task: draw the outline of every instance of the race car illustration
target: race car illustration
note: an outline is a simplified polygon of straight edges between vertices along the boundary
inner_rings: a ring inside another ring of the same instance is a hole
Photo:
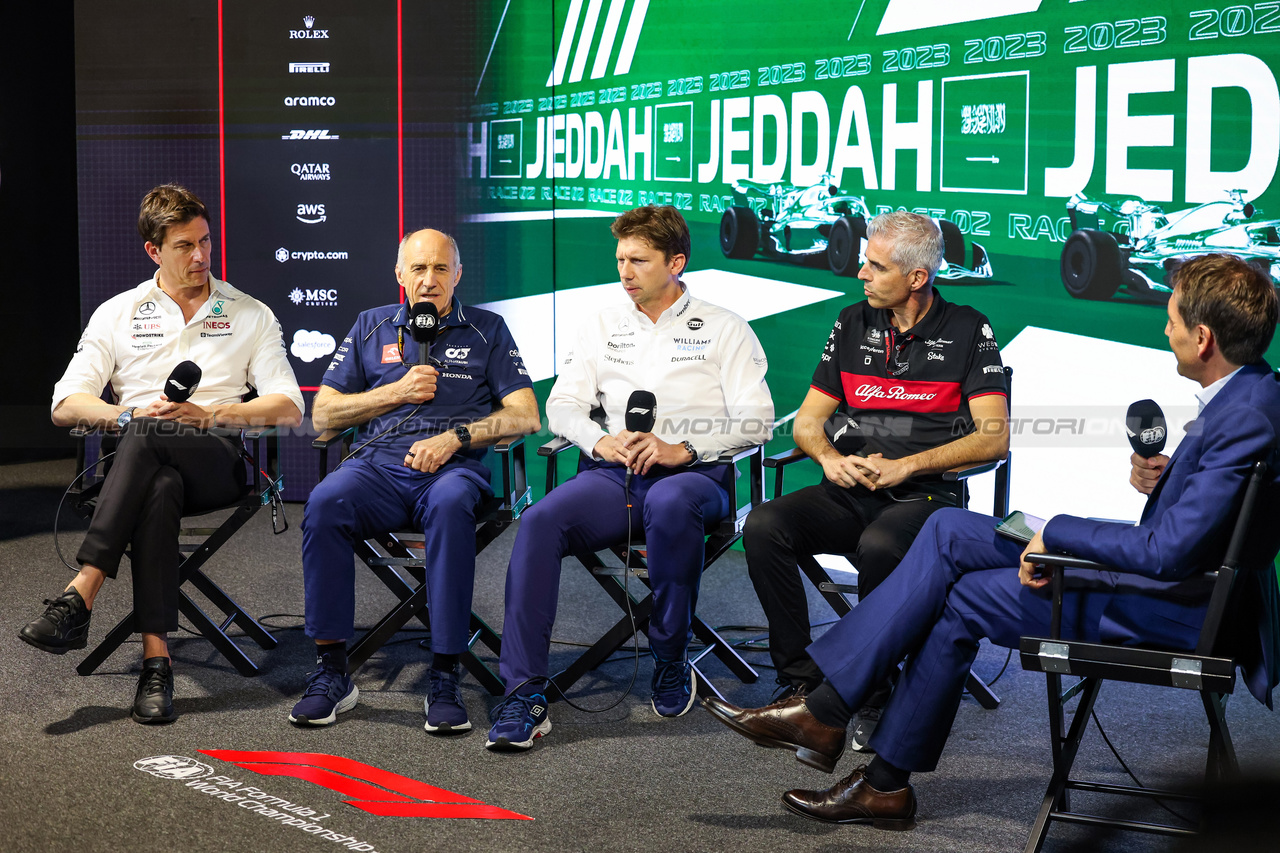
[[[822,261],[838,276],[857,275],[866,235],[866,223],[872,216],[863,197],[841,193],[831,174],[825,174],[818,183],[805,187],[782,183],[768,184],[745,180],[734,181],[735,205],[724,211],[720,226],[720,243],[723,254],[728,258],[749,259],[761,253],[764,257]],[[992,270],[986,251],[979,243],[967,243],[960,229],[949,220],[939,220],[944,239],[944,262],[936,277],[944,279],[991,278]]]
[[[1168,214],[1159,206],[1134,197],[1108,202],[1091,200],[1078,192],[1066,203],[1073,230],[1063,247],[1060,264],[1062,282],[1072,297],[1096,300],[1110,299],[1123,287],[1128,295],[1143,298],[1165,298],[1171,291],[1165,276],[1182,260],[1209,252],[1227,253],[1260,263],[1268,269],[1274,281],[1280,284],[1280,220],[1262,218],[1253,204],[1245,201],[1243,190],[1230,190],[1225,198]]]

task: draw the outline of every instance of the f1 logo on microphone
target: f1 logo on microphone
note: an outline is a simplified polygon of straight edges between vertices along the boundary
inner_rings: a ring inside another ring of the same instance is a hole
[[[634,407],[628,410],[628,414],[636,413],[644,415],[649,413],[652,409],[645,407]]]

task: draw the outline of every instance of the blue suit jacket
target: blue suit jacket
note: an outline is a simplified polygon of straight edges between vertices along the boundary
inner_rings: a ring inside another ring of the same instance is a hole
[[[1117,596],[1108,604],[1101,629],[1108,640],[1137,643],[1152,639],[1144,634],[1144,626],[1160,626],[1153,633],[1181,638],[1189,649],[1195,645],[1207,606],[1207,587],[1191,581],[1197,574],[1220,567],[1243,493],[1242,488],[1252,463],[1274,455],[1280,430],[1280,380],[1264,361],[1242,367],[1194,420],[1148,500],[1138,526],[1093,521],[1070,516],[1057,516],[1045,526],[1043,536],[1046,547],[1107,564],[1125,573],[1119,590],[1148,594]],[[1270,691],[1280,680],[1280,596],[1271,563],[1280,547],[1280,476],[1273,458],[1268,485],[1257,508],[1242,565],[1261,570],[1245,572],[1244,608],[1236,619],[1249,641],[1235,648],[1251,694],[1271,707]]]

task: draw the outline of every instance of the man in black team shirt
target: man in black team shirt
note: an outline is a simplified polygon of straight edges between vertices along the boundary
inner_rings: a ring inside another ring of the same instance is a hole
[[[930,514],[942,507],[961,505],[963,486],[942,481],[941,473],[956,466],[1002,458],[1008,450],[1007,389],[997,344],[987,318],[972,308],[947,302],[932,286],[944,252],[940,227],[929,217],[899,211],[878,216],[869,223],[864,265],[859,272],[867,299],[842,310],[823,351],[807,395],[794,421],[795,444],[823,467],[824,481],[756,508],[748,517],[744,538],[749,573],[768,620],[771,655],[785,692],[808,691],[820,684],[822,674],[806,650],[811,638],[807,601],[796,558],[817,553],[853,554],[863,600],[896,567]],[[866,447],[852,455],[841,455],[825,436],[824,424],[841,406],[866,436]],[[852,733],[852,747],[864,749],[892,686],[887,683],[862,707]]]

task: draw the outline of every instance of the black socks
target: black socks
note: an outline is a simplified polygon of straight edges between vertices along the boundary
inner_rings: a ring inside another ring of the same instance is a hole
[[[316,643],[317,661],[327,661],[329,665],[346,674],[348,666],[346,643],[321,644]]]
[[[864,770],[864,777],[867,783],[874,789],[882,793],[897,791],[907,786],[910,776],[910,771],[903,770],[891,764],[877,755]]]
[[[805,697],[804,702],[809,711],[817,720],[825,725],[843,729],[847,727],[854,713],[829,683],[824,680],[820,685]]]

